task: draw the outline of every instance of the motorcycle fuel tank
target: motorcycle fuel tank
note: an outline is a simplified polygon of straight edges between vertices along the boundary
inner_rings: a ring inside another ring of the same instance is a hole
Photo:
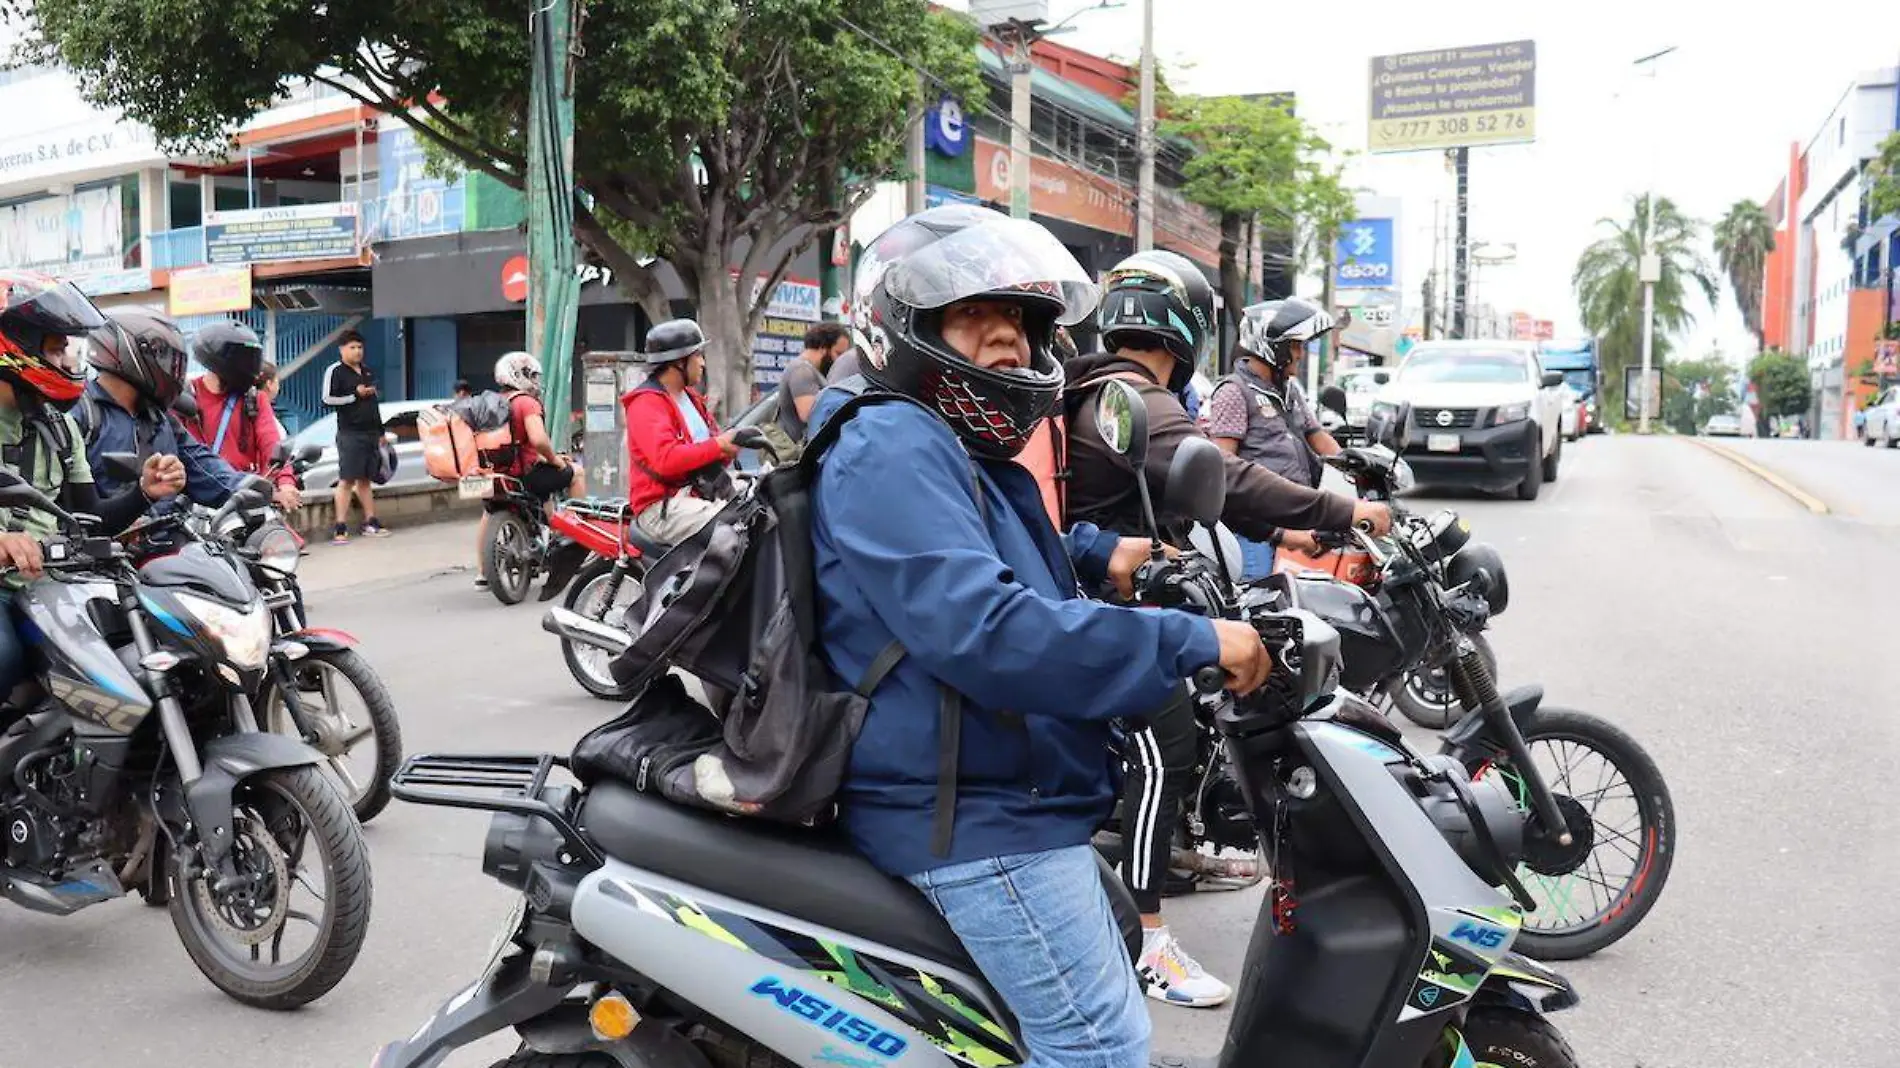
[[[15,598],[21,636],[33,655],[48,692],[77,717],[121,734],[131,734],[153,707],[149,695],[100,630],[89,605],[97,599],[113,604],[118,594],[110,583],[40,581],[24,589]]]

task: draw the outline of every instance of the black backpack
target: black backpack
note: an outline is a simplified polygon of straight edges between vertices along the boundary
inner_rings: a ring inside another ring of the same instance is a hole
[[[882,650],[853,690],[833,690],[830,671],[818,650],[810,506],[820,458],[858,409],[878,403],[917,403],[896,393],[864,392],[845,402],[812,436],[796,462],[770,471],[693,536],[662,555],[643,579],[644,597],[629,608],[624,626],[638,638],[611,666],[616,680],[638,694],[625,714],[582,737],[572,754],[572,768],[584,783],[608,777],[689,805],[794,824],[815,825],[829,821],[872,694],[906,653],[896,640]],[[944,688],[934,849],[947,855],[953,825],[961,703],[956,691]],[[669,669],[682,667],[702,681],[714,710],[697,704]]]

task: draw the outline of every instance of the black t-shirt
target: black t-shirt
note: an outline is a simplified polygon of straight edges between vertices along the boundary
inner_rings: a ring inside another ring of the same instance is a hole
[[[357,387],[365,385],[376,385],[374,374],[366,364],[360,368],[353,368],[340,360],[327,369],[323,389],[323,402],[338,414],[338,430],[380,434],[384,430],[380,412],[380,393],[365,397],[357,395]]]

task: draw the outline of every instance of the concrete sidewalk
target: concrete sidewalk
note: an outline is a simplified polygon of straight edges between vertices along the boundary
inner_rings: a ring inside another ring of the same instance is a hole
[[[393,528],[388,538],[367,538],[353,535],[348,545],[333,546],[326,536],[312,536],[306,546],[307,555],[300,561],[299,576],[305,593],[325,592],[367,585],[396,583],[451,572],[471,573],[476,561],[475,541],[478,515],[454,520]]]

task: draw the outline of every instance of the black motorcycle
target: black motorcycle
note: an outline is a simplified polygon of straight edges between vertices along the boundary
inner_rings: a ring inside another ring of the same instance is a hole
[[[0,507],[38,510],[58,519],[63,533],[44,542],[46,576],[14,595],[15,622],[36,676],[14,692],[0,720],[0,808],[6,828],[0,892],[20,906],[62,916],[138,889],[151,905],[168,905],[178,936],[202,974],[235,1000],[259,1007],[288,1010],[321,997],[347,974],[367,934],[371,894],[368,854],[352,811],[322,769],[324,755],[299,741],[259,729],[250,700],[268,670],[273,644],[268,610],[245,570],[219,543],[194,538],[181,512],[143,520],[115,539],[94,535],[95,518],[68,514],[10,471],[0,471]],[[226,506],[233,511],[268,499],[270,484],[254,478]],[[120,477],[138,477],[132,457],[106,457]]]
[[[386,808],[391,798],[387,782],[402,760],[402,734],[393,698],[370,662],[357,649],[357,637],[337,628],[309,627],[297,574],[304,541],[269,500],[220,513],[214,525],[209,510],[195,509],[192,523],[198,536],[220,540],[234,558],[243,562],[270,611],[275,635],[269,669],[252,700],[265,729],[298,737],[323,753],[360,822],[365,824]],[[292,456],[287,442],[280,445],[272,464],[289,467],[299,478],[321,456],[321,449],[311,444]]]
[[[1531,816],[1521,878],[1537,902],[1518,943],[1526,955],[1545,960],[1573,959],[1597,952],[1628,934],[1658,901],[1673,862],[1675,820],[1669,790],[1653,761],[1631,736],[1606,720],[1577,711],[1541,707],[1542,687],[1528,686],[1499,694],[1491,659],[1471,638],[1509,600],[1503,565],[1495,548],[1470,538],[1468,526],[1451,514],[1417,517],[1395,503],[1393,532],[1386,538],[1352,535],[1379,567],[1369,589],[1322,574],[1276,574],[1253,587],[1279,608],[1306,610],[1331,625],[1341,637],[1341,687],[1372,702],[1395,678],[1421,663],[1440,663],[1459,701],[1459,717],[1441,739],[1440,753],[1457,761],[1474,781],[1497,779]],[[1269,865],[1252,849],[1250,823],[1240,787],[1210,725],[1202,733],[1197,788],[1184,806],[1167,893],[1250,886],[1269,874]],[[1370,498],[1389,501],[1406,476],[1395,450],[1403,448],[1404,412],[1376,414],[1366,429],[1371,444],[1328,458]],[[1196,538],[1223,567],[1223,581],[1238,584],[1238,546],[1204,535]],[[1113,859],[1122,855],[1118,821],[1097,837],[1097,848]],[[1506,709],[1520,742],[1500,730]],[[1168,604],[1165,587],[1145,594]]]

